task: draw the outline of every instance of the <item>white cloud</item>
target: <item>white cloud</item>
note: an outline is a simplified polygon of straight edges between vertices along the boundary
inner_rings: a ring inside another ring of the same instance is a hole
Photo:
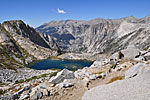
[[[57,11],[58,13],[65,14],[66,12],[65,11],[58,8]]]

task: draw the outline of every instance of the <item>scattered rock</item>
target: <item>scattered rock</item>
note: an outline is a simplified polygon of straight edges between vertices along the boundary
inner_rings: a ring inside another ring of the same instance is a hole
[[[86,82],[90,82],[90,79],[86,77],[84,77],[83,81]]]
[[[15,95],[10,95],[6,96],[0,96],[0,100],[15,100],[17,96]]]
[[[113,60],[117,60],[118,54],[117,52],[115,53],[109,57],[110,61]]]
[[[147,51],[140,51],[141,56],[143,56],[147,53],[149,52]]]
[[[57,86],[60,88],[65,88],[74,86],[74,83],[63,82],[56,85]]]
[[[25,91],[21,94],[21,95],[19,99],[19,100],[23,100],[26,99],[30,97],[29,94],[29,90]]]
[[[123,64],[119,67],[123,69],[127,67],[126,64]]]
[[[128,68],[134,65],[132,62],[125,62],[119,66],[121,67],[119,68],[125,69],[123,68]]]
[[[40,92],[41,91],[43,96],[48,96],[49,94],[48,89],[42,88],[40,88]]]
[[[56,85],[54,84],[49,85],[52,87],[53,87]]]
[[[36,88],[33,88],[30,94],[30,96],[31,100],[37,100],[41,98],[42,96],[42,94],[39,88],[38,87],[34,87]]]
[[[103,78],[107,75],[104,73],[99,74],[103,77],[101,78]]]
[[[3,83],[13,83],[17,82],[21,80],[29,79],[35,76],[39,76],[43,74],[49,74],[47,73],[57,72],[53,70],[37,70],[26,68],[18,68],[17,70],[17,74],[16,71],[7,69],[0,70],[0,74],[1,78],[0,76],[0,82]]]
[[[95,74],[91,75],[89,77],[90,80],[96,80],[97,78]]]
[[[136,61],[146,61],[145,57],[141,56],[138,56],[140,57],[133,59]]]
[[[126,79],[136,76],[139,72],[140,70],[147,66],[145,63],[139,63],[135,65],[128,69],[125,73],[125,79]]]
[[[29,95],[21,95],[19,99],[20,100],[28,99],[29,97]]]

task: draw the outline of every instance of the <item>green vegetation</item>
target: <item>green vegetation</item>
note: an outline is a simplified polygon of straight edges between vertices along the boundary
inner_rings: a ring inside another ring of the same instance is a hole
[[[79,48],[79,51],[83,51],[87,49],[87,47],[83,47]]]
[[[149,46],[150,47],[149,45],[144,48],[145,51],[148,50]]]
[[[50,77],[55,76],[56,76],[58,72],[52,72],[54,73],[50,73]]]
[[[9,49],[6,49],[6,47],[1,45],[0,46],[3,48],[0,48],[0,68],[3,68],[1,69],[5,68],[9,69],[16,70],[16,66],[19,67],[17,66],[21,67],[23,65],[19,64],[16,60],[15,61],[13,57],[11,57],[12,54]]]
[[[1,88],[0,91],[0,95],[4,94],[4,92]]]
[[[118,42],[119,42],[125,39],[129,36],[135,32],[136,31],[129,33],[123,36]]]
[[[50,69],[58,72],[62,71],[61,70],[61,69],[52,68]]]
[[[16,84],[20,83],[24,83],[25,81],[26,80],[22,79],[18,81],[17,80]]]
[[[22,89],[21,87],[17,89],[15,87],[14,92],[17,92]]]
[[[103,53],[107,53],[111,51],[113,50],[111,49],[113,49],[118,46],[119,46],[118,42],[111,44],[109,47],[104,49],[103,52]]]
[[[36,58],[31,55],[18,44],[15,40],[12,35],[12,33],[10,33],[3,28],[0,30],[5,33],[9,36],[10,40],[14,45],[13,47],[7,47],[6,45],[1,45],[0,43],[0,48],[1,46],[0,51],[0,69],[5,69],[3,68],[15,70],[18,68],[20,68],[24,67],[25,63],[25,59],[28,57],[32,57],[33,60],[36,60]],[[17,61],[11,56],[14,55],[22,61],[23,63]],[[12,49],[13,48],[15,49],[15,51]],[[16,51],[17,49],[17,53]]]
[[[108,53],[113,50],[111,49],[115,49],[114,48],[119,46],[119,43],[123,40],[127,38],[132,34],[135,32],[131,32],[131,33],[125,35],[121,38],[115,42],[113,43],[114,40],[112,39],[108,41],[108,44],[110,44],[108,47],[103,50],[104,51],[99,53],[101,54],[106,53]]]
[[[0,87],[2,87],[7,84],[3,83],[0,83]]]

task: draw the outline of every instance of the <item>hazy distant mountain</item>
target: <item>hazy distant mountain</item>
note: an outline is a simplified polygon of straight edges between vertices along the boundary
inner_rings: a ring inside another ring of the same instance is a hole
[[[65,50],[75,52],[90,52],[95,53],[108,52],[112,52],[117,51],[119,47],[121,48],[125,48],[130,44],[134,44],[139,48],[141,49],[148,48],[150,44],[149,36],[150,32],[150,16],[147,16],[143,18],[139,19],[136,18],[132,16],[127,17],[118,19],[105,19],[99,18],[92,20],[88,21],[68,20],[56,21],[52,21],[48,23],[46,23],[36,28],[36,30],[49,34],[57,40],[58,44],[59,47],[63,50]]]

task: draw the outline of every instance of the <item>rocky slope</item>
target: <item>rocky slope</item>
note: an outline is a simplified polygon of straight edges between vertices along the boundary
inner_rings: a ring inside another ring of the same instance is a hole
[[[125,48],[131,43],[131,44],[135,44],[139,49],[148,49],[150,41],[149,42],[150,26],[150,16],[147,16],[143,18],[139,19],[129,16],[129,17],[117,19],[104,19],[100,18],[88,21],[68,20],[56,21],[52,21],[48,23],[46,23],[36,28],[36,30],[49,34],[53,37],[58,41],[58,45],[62,50],[82,53],[80,52],[97,53],[111,53],[117,51],[119,47],[120,48],[124,49]]]
[[[85,93],[82,98],[82,100],[104,100],[102,99],[107,100],[146,100],[150,99],[150,95],[149,88],[150,79],[148,77],[150,73],[150,67],[143,63],[138,63],[130,68],[130,69],[126,71],[125,76],[130,76],[129,80],[127,77],[125,80],[119,80],[110,84],[106,85],[96,86],[98,87],[93,88]]]
[[[121,50],[121,52],[124,56],[122,58],[118,57],[120,55],[120,51],[107,58],[103,58],[104,60],[99,61],[95,61],[90,67],[86,67],[82,69],[79,69],[75,72],[64,69],[62,71],[56,70],[43,70],[38,71],[29,69],[17,69],[18,73],[8,70],[1,70],[1,76],[5,76],[0,81],[7,82],[0,87],[1,92],[0,100],[17,100],[15,99],[23,100],[30,100],[28,99],[35,100],[72,100],[97,100],[101,99],[108,100],[130,100],[128,99],[137,100],[150,100],[149,93],[150,95],[149,88],[150,90],[149,84],[150,80],[148,76],[149,76],[150,72],[150,52],[146,51],[140,51],[136,48],[131,46],[126,49]],[[23,77],[26,79],[18,81],[16,80]],[[12,83],[9,86],[8,83]]]
[[[11,21],[6,21],[1,24],[0,25],[0,68],[2,69],[4,68],[15,69],[19,67],[23,67],[26,63],[27,64],[33,60],[40,59],[45,59],[51,56],[56,55],[57,55],[57,49],[58,51],[57,44],[54,39],[52,39],[49,35],[36,32],[33,28],[23,22],[24,21],[18,20],[13,20]]]

